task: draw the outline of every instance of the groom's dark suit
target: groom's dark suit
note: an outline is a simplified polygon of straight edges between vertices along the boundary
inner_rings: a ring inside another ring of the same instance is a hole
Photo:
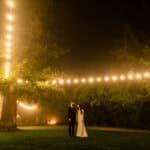
[[[76,109],[73,107],[69,107],[68,109],[68,113],[69,127],[69,136],[76,136],[74,134],[75,130],[75,126],[76,116]]]

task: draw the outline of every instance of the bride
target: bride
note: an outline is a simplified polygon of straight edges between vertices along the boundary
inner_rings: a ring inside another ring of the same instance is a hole
[[[79,137],[88,137],[85,125],[84,120],[84,110],[82,106],[81,105],[77,105],[77,131],[76,136]]]

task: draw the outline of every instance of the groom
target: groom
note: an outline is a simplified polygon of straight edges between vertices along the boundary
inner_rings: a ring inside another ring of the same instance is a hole
[[[72,102],[71,102],[69,107],[68,110],[68,114],[69,128],[69,136],[70,136],[74,137],[75,135],[74,131],[75,133],[75,127],[76,115],[76,111],[75,104]]]

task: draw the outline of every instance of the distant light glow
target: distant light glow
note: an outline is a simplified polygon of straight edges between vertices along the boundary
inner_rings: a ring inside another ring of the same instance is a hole
[[[57,120],[55,119],[51,119],[53,120],[48,120],[47,124],[49,125],[53,125],[57,124]]]

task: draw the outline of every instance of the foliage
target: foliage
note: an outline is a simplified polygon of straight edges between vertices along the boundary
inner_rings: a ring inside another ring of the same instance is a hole
[[[50,77],[57,69],[56,64],[58,58],[68,52],[69,51],[65,49],[61,47],[61,46],[58,42],[55,31],[55,24],[56,24],[55,20],[55,16],[53,2],[54,1],[44,0],[44,2],[41,0],[38,1],[38,2],[35,0],[31,1],[24,1],[18,2],[19,8],[18,8],[16,13],[18,14],[17,19],[18,24],[15,25],[16,29],[17,29],[15,35],[16,36],[15,47],[14,55],[13,68],[12,70],[17,74],[17,76],[34,80],[39,80],[45,71],[48,67],[51,71],[49,75]],[[29,11],[24,11],[24,10],[28,10]]]
[[[137,82],[131,81],[133,82],[114,83],[110,83],[102,84],[98,85],[98,84],[80,86],[73,89],[73,94],[72,98],[76,103],[80,103],[84,105],[86,112],[86,120],[87,124],[91,125],[116,126],[122,127],[139,128],[150,128],[149,118],[150,112],[148,108],[149,108],[150,96],[150,89],[149,82],[145,81]]]

